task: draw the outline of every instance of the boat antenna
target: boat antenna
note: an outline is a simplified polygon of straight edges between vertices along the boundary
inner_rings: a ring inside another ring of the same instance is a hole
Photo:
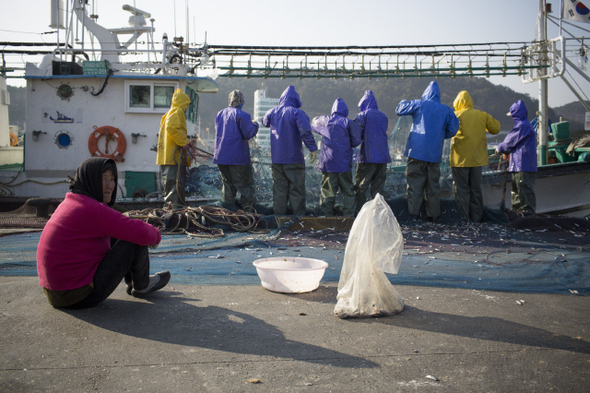
[[[185,0],[186,14],[186,44],[190,46],[189,24],[189,9],[188,0]]]
[[[176,5],[175,7],[176,1],[174,0],[173,3],[174,19],[174,37],[176,37],[177,36],[176,31]]]
[[[547,164],[547,152],[548,130],[547,124],[548,114],[548,82],[546,76],[548,72],[544,68],[537,71],[540,76],[538,84],[539,86],[539,106],[538,129],[539,140],[537,148],[538,154],[538,162],[542,165]],[[548,64],[548,56],[547,49],[545,46],[547,39],[547,9],[546,0],[539,0],[538,27],[538,42],[542,44],[539,60],[543,65]]]

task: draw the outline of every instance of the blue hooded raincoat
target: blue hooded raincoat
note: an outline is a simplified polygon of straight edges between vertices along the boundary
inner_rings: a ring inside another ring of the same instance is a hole
[[[311,131],[310,121],[307,115],[304,111],[299,109],[302,105],[299,95],[293,86],[288,86],[280,97],[279,106],[268,110],[262,120],[262,124],[266,127],[270,127],[270,131],[272,164],[284,164],[305,163],[304,159],[302,141],[310,151],[316,151],[317,147]]]
[[[234,107],[229,107],[220,111],[216,117],[216,141],[214,155],[214,163],[222,165],[246,165],[250,164],[250,153],[248,140],[256,135],[259,127],[258,123],[252,123],[250,114]]]
[[[357,105],[361,111],[354,119],[360,125],[361,138],[362,142],[360,148],[357,161],[360,163],[391,163],[388,146],[387,135],[388,119],[386,115],[378,109],[377,101],[371,90],[367,90]]]
[[[444,143],[444,139],[451,138],[456,135],[459,125],[459,121],[451,108],[445,105],[440,102],[440,90],[436,81],[432,81],[423,93],[421,100],[411,100],[413,101],[402,100],[396,108],[397,116],[412,115],[413,119],[413,123],[406,147],[404,155],[411,158],[427,162],[440,163],[442,159],[442,152]]]
[[[314,118],[311,125],[314,132],[322,136],[322,144],[319,159],[318,168],[321,172],[336,173],[341,173],[350,171],[352,167],[352,149],[361,143],[360,134],[360,128],[356,122],[347,118],[349,111],[344,99],[338,98],[334,102],[330,116],[322,116]]]
[[[510,153],[509,172],[537,172],[537,161],[536,138],[534,130],[527,117],[528,113],[524,103],[520,99],[510,107],[510,113],[514,122],[514,126],[502,143],[497,146],[497,150],[501,153]]]

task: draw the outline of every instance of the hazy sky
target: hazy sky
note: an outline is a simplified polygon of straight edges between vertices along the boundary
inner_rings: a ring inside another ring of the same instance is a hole
[[[206,32],[209,44],[317,46],[334,45],[410,45],[529,41],[534,40],[537,29],[538,0],[498,0],[488,1],[466,0],[360,0],[303,0],[287,2],[278,0],[220,1],[200,0],[90,0],[91,10],[99,16],[98,22],[107,28],[126,27],[131,14],[121,8],[125,3],[151,13],[158,38],[165,32],[170,36],[187,36],[187,3],[190,43],[203,43]],[[54,36],[40,34],[49,30],[50,0],[0,0],[4,12],[0,14],[0,41],[55,41]],[[561,80],[553,79],[549,83],[549,105],[557,106],[577,100]],[[506,85],[518,91],[537,97],[538,83],[524,84],[518,76],[490,78],[493,83]],[[558,31],[550,22],[548,37],[557,37]],[[558,17],[560,0],[554,0],[553,15]],[[590,42],[590,33],[568,28],[578,35],[586,35]],[[582,86],[590,94],[590,84],[584,80]],[[590,24],[582,24],[585,28],[590,29]]]

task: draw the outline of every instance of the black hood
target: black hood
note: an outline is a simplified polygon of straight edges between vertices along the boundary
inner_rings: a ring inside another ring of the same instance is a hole
[[[118,179],[116,164],[114,160],[109,158],[90,158],[81,163],[77,170],[75,178],[71,180],[69,188],[72,193],[84,195],[103,203],[103,197],[102,176],[104,172],[110,169],[113,173],[115,180],[115,186],[113,190],[111,200],[108,204],[108,206],[114,205],[116,198]]]

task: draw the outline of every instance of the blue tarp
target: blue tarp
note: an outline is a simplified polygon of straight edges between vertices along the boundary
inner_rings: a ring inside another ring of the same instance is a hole
[[[530,293],[590,293],[590,260],[588,252],[555,250],[551,249],[509,254],[497,253],[475,261],[470,253],[444,252],[427,255],[406,250],[398,275],[389,275],[393,285],[412,285]],[[260,281],[252,262],[260,258],[283,256],[299,256],[325,260],[329,264],[321,283],[338,283],[345,253],[343,249],[304,246],[294,247],[271,246],[263,240],[269,235],[258,235],[238,233],[229,233],[224,238],[213,240],[195,238],[191,239],[183,235],[165,236],[160,246],[155,250],[150,250],[152,271],[169,270],[172,274],[171,284],[210,285],[259,285]],[[40,234],[35,233],[0,237],[0,276],[36,276],[35,253]]]

